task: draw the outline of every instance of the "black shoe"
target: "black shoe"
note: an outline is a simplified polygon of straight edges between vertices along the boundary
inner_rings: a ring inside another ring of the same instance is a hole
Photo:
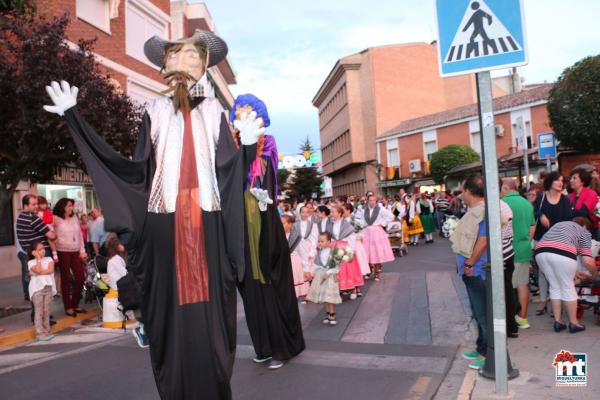
[[[555,332],[559,332],[566,329],[567,327],[566,325],[559,322],[555,321],[553,327]]]
[[[65,314],[68,316],[72,317],[76,317],[77,315],[78,314],[74,311],[70,312],[65,311]]]
[[[585,325],[581,324],[581,326],[578,326],[571,323],[569,323],[569,332],[571,333],[575,333],[583,331],[586,329]]]
[[[56,325],[57,322],[53,320],[50,320],[49,323],[50,326],[52,326]]]
[[[87,313],[87,310],[83,308],[78,308],[80,309],[75,309],[74,312],[78,314],[83,314]]]
[[[544,309],[537,309],[536,311],[536,315],[539,316],[540,316],[546,313],[546,307],[542,308]]]

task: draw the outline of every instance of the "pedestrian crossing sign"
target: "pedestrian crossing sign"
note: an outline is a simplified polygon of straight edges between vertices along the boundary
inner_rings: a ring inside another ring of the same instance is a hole
[[[441,76],[450,76],[494,69],[513,67],[527,64],[527,51],[524,22],[523,0],[436,0],[438,36],[438,56]]]

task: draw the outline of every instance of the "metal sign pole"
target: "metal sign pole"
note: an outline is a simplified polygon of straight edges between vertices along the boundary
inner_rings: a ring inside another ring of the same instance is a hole
[[[508,393],[508,368],[510,367],[508,359],[506,336],[506,315],[504,289],[504,271],[501,236],[500,201],[496,147],[496,139],[494,129],[492,86],[490,71],[476,73],[479,114],[484,172],[485,190],[486,216],[488,231],[488,259],[491,264],[491,274],[487,272],[486,286],[488,287],[487,294],[488,311],[486,316],[488,333],[487,337],[491,339],[493,331],[493,343],[488,343],[488,352],[486,356],[486,367],[480,371],[484,377],[495,378],[496,394],[504,394]],[[489,289],[491,285],[491,294]]]

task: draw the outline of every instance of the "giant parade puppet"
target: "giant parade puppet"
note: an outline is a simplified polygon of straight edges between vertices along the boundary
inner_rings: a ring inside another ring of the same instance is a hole
[[[145,42],[144,50],[148,59],[160,68],[169,84],[169,92],[146,106],[134,154],[130,159],[114,151],[79,114],[76,108],[78,89],[66,82],[52,82],[47,91],[54,104],[43,107],[48,111],[64,116],[104,209],[106,229],[118,233],[130,252],[129,266],[141,284],[141,314],[149,341],[151,363],[159,394],[162,399],[231,399],[230,383],[236,347],[236,282],[246,280],[244,243],[247,238],[245,231],[244,192],[250,166],[256,159],[257,140],[264,134],[263,120],[254,113],[243,113],[235,125],[239,133],[239,143],[235,142],[225,113],[216,99],[203,97],[197,86],[206,69],[219,63],[228,53],[224,40],[209,32],[197,30],[191,38],[168,42],[156,36]],[[252,194],[264,204],[272,201],[262,189],[254,188]]]

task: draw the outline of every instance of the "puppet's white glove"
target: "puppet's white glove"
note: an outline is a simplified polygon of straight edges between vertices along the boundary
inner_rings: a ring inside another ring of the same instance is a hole
[[[48,105],[42,106],[46,111],[63,116],[65,111],[75,106],[77,102],[78,87],[73,86],[71,87],[68,82],[62,80],[60,86],[56,81],[52,81],[50,86],[46,86],[46,90],[54,104],[53,106]]]
[[[269,197],[268,191],[258,188],[251,188],[250,191],[253,196],[258,200],[259,208],[260,211],[266,211],[267,209],[267,205],[269,204],[273,204],[273,200]]]
[[[242,145],[252,145],[257,142],[259,137],[265,133],[266,128],[260,126],[263,122],[262,118],[257,118],[257,114],[254,110],[250,114],[242,113],[239,120],[234,120],[234,127],[239,130],[240,134],[240,138]]]

